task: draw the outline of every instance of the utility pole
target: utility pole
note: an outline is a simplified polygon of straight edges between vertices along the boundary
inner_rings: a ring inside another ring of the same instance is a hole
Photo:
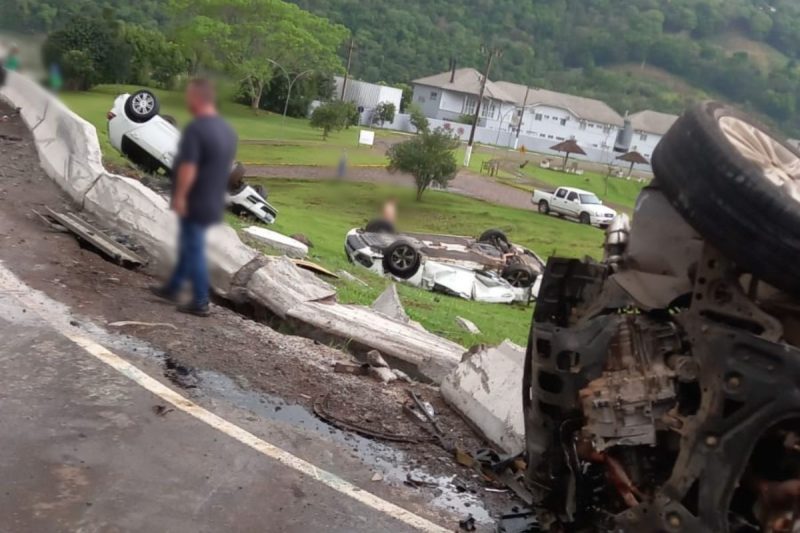
[[[516,139],[514,149],[517,149],[518,145],[518,140],[519,140],[522,123],[524,117],[524,113],[526,112],[527,103],[529,95],[530,87],[526,85],[526,91],[522,108],[517,127],[516,135]]]
[[[492,64],[495,57],[499,57],[503,54],[499,48],[483,48],[482,51],[488,54],[486,68],[481,83],[480,92],[474,115],[468,144],[465,150],[464,166],[468,167],[470,163],[473,147],[475,134],[479,118],[486,86],[491,69]]]
[[[343,79],[342,90],[340,99],[344,102],[346,88],[351,67],[352,57],[354,46],[354,38],[351,37],[349,44],[348,50],[347,63],[346,71]]]

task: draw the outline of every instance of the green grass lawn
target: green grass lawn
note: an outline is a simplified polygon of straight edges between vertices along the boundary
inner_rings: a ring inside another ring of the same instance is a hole
[[[599,257],[604,234],[600,230],[527,211],[502,207],[444,192],[427,191],[422,202],[414,202],[412,189],[370,184],[287,180],[262,180],[270,194],[270,200],[281,212],[273,229],[285,234],[303,233],[314,243],[309,257],[332,271],[345,269],[368,283],[368,287],[342,280],[335,281],[341,302],[369,305],[387,286],[388,281],[348,262],[343,251],[345,233],[353,227],[361,227],[377,213],[383,201],[390,196],[400,201],[398,225],[402,230],[476,236],[489,228],[497,228],[506,232],[511,240],[531,248],[544,258],[553,254],[580,258],[587,254]],[[479,342],[498,343],[506,338],[525,344],[532,314],[532,307],[513,305],[483,304],[429,292],[398,284],[400,296],[410,316],[432,331],[468,346]],[[474,336],[461,330],[454,321],[457,315],[477,323],[483,334]],[[247,224],[230,215],[229,220],[236,228]]]
[[[335,166],[345,151],[350,165],[385,165],[386,144],[405,135],[384,130],[376,130],[375,147],[359,147],[357,141],[360,128],[355,127],[332,133],[326,141],[322,139],[321,131],[310,127],[308,120],[282,116],[264,111],[255,111],[244,105],[227,102],[222,107],[223,114],[231,123],[240,137],[239,159],[247,164],[284,165],[308,165]],[[62,99],[71,109],[97,127],[104,156],[110,161],[123,164],[123,159],[108,143],[106,114],[111,107],[116,96],[125,92],[135,91],[138,87],[118,85],[101,85],[87,92],[67,92],[62,94]],[[162,113],[174,116],[180,127],[190,119],[184,107],[182,94],[174,91],[154,90],[160,101]]]

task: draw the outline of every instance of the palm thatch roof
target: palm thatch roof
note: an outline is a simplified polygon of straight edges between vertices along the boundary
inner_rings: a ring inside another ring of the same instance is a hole
[[[577,154],[586,155],[586,153],[577,143],[575,139],[570,139],[550,147],[550,149],[556,151],[560,152],[564,152],[567,154]]]
[[[642,164],[646,165],[650,164],[650,161],[637,151],[631,151],[616,158],[619,160],[629,162],[633,164]]]

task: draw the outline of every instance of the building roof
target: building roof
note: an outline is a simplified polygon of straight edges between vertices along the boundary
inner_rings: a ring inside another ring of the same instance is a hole
[[[414,84],[423,85],[477,96],[480,94],[481,82],[484,76],[474,68],[461,68],[455,70],[455,74],[453,77],[453,82],[450,81],[452,72],[448,71],[434,75],[417,79],[412,82]],[[494,82],[488,80],[486,84],[485,96],[497,100],[514,103],[515,99],[501,88]]]
[[[527,100],[527,106],[539,104],[564,109],[572,113],[576,118],[617,126],[623,126],[623,117],[607,104],[599,100],[541,89],[530,88]],[[501,81],[494,83],[514,98],[514,102],[521,106],[525,103],[526,86],[514,83]]]
[[[665,134],[679,117],[677,115],[673,115],[650,110],[646,110],[632,114],[628,117],[631,121],[632,126],[635,130],[662,135]]]

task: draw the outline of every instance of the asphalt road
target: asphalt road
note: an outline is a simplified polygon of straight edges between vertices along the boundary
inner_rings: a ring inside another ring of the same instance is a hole
[[[102,348],[85,325],[74,321],[59,305],[30,290],[0,264],[0,454],[0,475],[4,481],[0,499],[0,532],[120,532],[135,531],[186,532],[252,531],[309,532],[444,531],[426,520],[356,488],[327,472],[294,463],[291,455],[238,427],[198,407],[194,411],[172,396],[180,394]],[[157,414],[158,405],[173,410],[164,415]],[[253,438],[243,444],[242,434]]]

